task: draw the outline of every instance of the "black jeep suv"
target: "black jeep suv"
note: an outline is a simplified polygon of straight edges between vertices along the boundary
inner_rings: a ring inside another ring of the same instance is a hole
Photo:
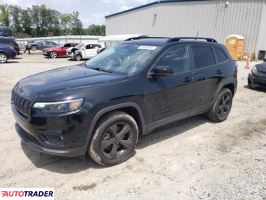
[[[225,121],[231,109],[233,97],[236,91],[237,81],[237,71],[236,64],[224,46],[217,43],[214,39],[204,38],[139,38],[134,40],[124,42],[112,48],[106,50],[94,58],[81,65],[61,68],[41,73],[24,78],[17,83],[12,91],[12,109],[17,122],[16,127],[18,134],[26,144],[35,150],[49,154],[65,156],[78,156],[88,153],[93,160],[102,165],[112,165],[120,163],[128,159],[134,151],[139,135],[148,133],[159,126],[195,115],[206,113],[211,120],[218,122]]]

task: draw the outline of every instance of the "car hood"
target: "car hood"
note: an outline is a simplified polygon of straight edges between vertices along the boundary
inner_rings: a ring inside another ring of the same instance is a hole
[[[266,73],[266,62],[259,64],[256,65],[256,67],[259,72]]]
[[[27,98],[32,98],[32,95],[37,96],[44,96],[48,95],[52,93],[64,94],[68,92],[68,91],[72,91],[76,89],[80,89],[87,88],[99,85],[108,83],[112,83],[126,79],[127,76],[99,71],[90,69],[85,67],[85,65],[79,65],[77,66],[72,66],[60,68],[44,72],[24,78],[17,83],[14,89],[17,90],[23,91],[23,96]]]

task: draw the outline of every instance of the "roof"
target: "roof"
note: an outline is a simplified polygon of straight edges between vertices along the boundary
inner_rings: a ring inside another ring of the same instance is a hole
[[[105,16],[105,18],[107,18],[111,17],[125,13],[136,10],[147,7],[158,4],[169,3],[183,2],[196,1],[211,1],[209,0],[165,0],[161,1],[159,0],[151,3],[145,4],[144,5],[133,8],[123,11],[119,12],[109,15]]]
[[[128,41],[123,42],[126,43],[130,43],[143,45],[160,46],[164,46],[168,44],[174,43],[187,44],[191,44],[216,45],[220,45],[214,39],[210,38],[200,38],[184,37],[178,37],[174,38],[166,37],[149,37],[145,38],[135,39]],[[205,40],[207,41],[204,41]]]

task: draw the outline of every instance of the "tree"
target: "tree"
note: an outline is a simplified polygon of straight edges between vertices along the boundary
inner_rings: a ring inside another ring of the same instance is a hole
[[[71,34],[72,19],[72,15],[70,14],[61,14],[59,17],[61,32],[62,30],[63,35],[66,35]]]
[[[21,15],[21,20],[23,32],[28,34],[29,35],[33,34],[32,33],[32,20],[30,15],[31,11],[29,8],[25,10],[22,10]]]
[[[20,21],[21,23],[21,15],[22,9],[20,7],[16,6],[9,6],[10,13],[11,17],[12,25],[14,28],[14,30],[12,31],[16,32],[20,32],[22,31],[22,27]]]
[[[9,10],[9,6],[6,4],[2,4],[4,5],[0,5],[0,11],[1,15],[0,16],[0,20],[4,26],[9,26],[10,24],[10,19]]]
[[[92,24],[94,25],[90,25],[86,31],[86,34],[91,35],[95,35],[104,36],[105,34],[105,25],[96,25]]]
[[[32,25],[32,26],[34,30],[33,34],[36,36],[40,36],[40,13],[39,15],[40,11],[40,7],[36,5],[33,5],[31,9]]]
[[[72,34],[77,35],[82,35],[83,31],[82,27],[83,27],[81,20],[79,18],[79,13],[78,11],[74,11],[72,15]]]
[[[48,26],[49,33],[52,33],[52,35],[61,35],[62,31],[60,25],[60,17],[61,13],[55,10],[51,10],[49,9],[48,15],[48,19],[50,23],[49,24],[49,28]]]
[[[13,31],[14,35],[22,37],[31,36],[37,36],[70,35],[70,34],[77,35],[87,34],[94,35],[105,35],[105,25],[92,25],[85,29],[84,30],[83,25],[79,17],[79,12],[76,11],[71,14],[67,13],[62,14],[56,10],[48,8],[44,5],[34,5],[30,8],[24,9],[18,6],[4,4],[0,6],[0,24],[13,27]]]

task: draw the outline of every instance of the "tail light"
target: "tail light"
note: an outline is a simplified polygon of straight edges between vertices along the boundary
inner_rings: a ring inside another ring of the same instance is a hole
[[[16,52],[15,47],[16,46],[12,45],[11,44],[10,49]]]

